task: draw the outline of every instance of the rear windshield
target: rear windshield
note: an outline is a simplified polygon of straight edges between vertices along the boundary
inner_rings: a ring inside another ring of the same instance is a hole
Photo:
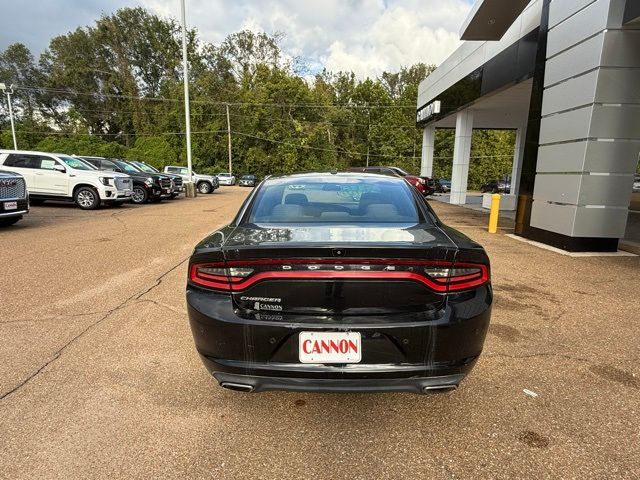
[[[376,178],[372,179],[344,178],[337,177],[328,181],[321,179],[302,179],[296,178],[274,179],[267,182],[258,193],[249,214],[248,222],[256,224],[326,223],[349,224],[374,223],[401,223],[414,224],[420,221],[419,211],[409,186],[404,182]]]

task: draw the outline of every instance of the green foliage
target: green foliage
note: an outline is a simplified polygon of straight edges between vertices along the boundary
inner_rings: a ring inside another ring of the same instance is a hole
[[[422,64],[401,68],[399,72],[384,72],[379,78],[358,80],[352,72],[318,72],[312,82],[299,72],[309,72],[300,61],[289,62],[279,46],[282,34],[271,35],[243,30],[228,36],[219,46],[200,42],[195,30],[188,33],[190,68],[192,154],[195,171],[213,173],[228,171],[227,107],[230,114],[234,173],[264,175],[309,170],[345,169],[357,165],[396,165],[412,173],[419,173],[422,132],[415,126],[415,104],[419,83],[436,67]],[[54,38],[37,63],[25,45],[15,44],[0,53],[0,79],[26,88],[16,90],[15,98],[19,148],[37,148],[42,150],[143,160],[160,168],[167,164],[186,164],[184,113],[179,28],[175,21],[154,15],[142,8],[123,8],[97,19],[93,24]],[[474,137],[470,179],[472,187],[510,170],[513,134],[508,132],[475,132]],[[435,176],[450,178],[454,139],[452,131],[437,132],[434,168]],[[0,113],[0,146],[11,149],[12,143],[6,116]]]
[[[36,144],[34,148],[35,150],[48,152],[63,153],[71,155],[77,155],[98,156],[116,158],[121,157],[127,149],[120,144],[115,142],[108,142],[97,137],[88,135],[81,136],[77,135],[75,136],[48,136]]]
[[[124,155],[124,159],[136,160],[146,162],[159,169],[163,169],[167,165],[176,164],[176,158],[175,153],[164,137],[139,137],[136,141],[134,147],[129,149]]]
[[[468,189],[479,189],[482,184],[493,179],[504,178],[511,174],[515,142],[515,132],[508,130],[474,130],[472,139],[471,158],[469,169]],[[437,130],[436,135],[433,176],[437,178],[451,178],[455,136],[455,130]]]

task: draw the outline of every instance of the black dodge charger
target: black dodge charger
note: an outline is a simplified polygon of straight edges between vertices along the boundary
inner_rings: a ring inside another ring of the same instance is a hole
[[[455,388],[475,364],[481,352],[489,323],[492,300],[489,259],[481,246],[440,221],[420,193],[401,178],[362,173],[313,173],[271,177],[263,181],[249,196],[231,224],[207,236],[196,247],[189,261],[187,292],[188,313],[196,347],[204,363],[222,387],[244,392],[274,390],[355,392],[398,391],[425,393],[435,390]]]

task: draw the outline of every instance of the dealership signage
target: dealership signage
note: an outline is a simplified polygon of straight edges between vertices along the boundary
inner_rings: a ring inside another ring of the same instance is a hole
[[[441,113],[441,101],[435,101],[420,109],[417,113],[417,122],[421,122],[426,120],[433,116],[433,115]]]

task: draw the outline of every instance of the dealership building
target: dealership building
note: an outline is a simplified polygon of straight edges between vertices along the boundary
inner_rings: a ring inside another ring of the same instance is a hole
[[[420,84],[417,105],[417,123],[423,130],[421,175],[432,176],[435,128],[456,129],[450,203],[465,204],[473,129],[512,129],[517,131],[510,194],[503,196],[503,205],[516,211],[516,234],[570,251],[615,251],[626,231],[634,179],[640,152],[640,0],[477,0],[461,31],[462,45]]]

